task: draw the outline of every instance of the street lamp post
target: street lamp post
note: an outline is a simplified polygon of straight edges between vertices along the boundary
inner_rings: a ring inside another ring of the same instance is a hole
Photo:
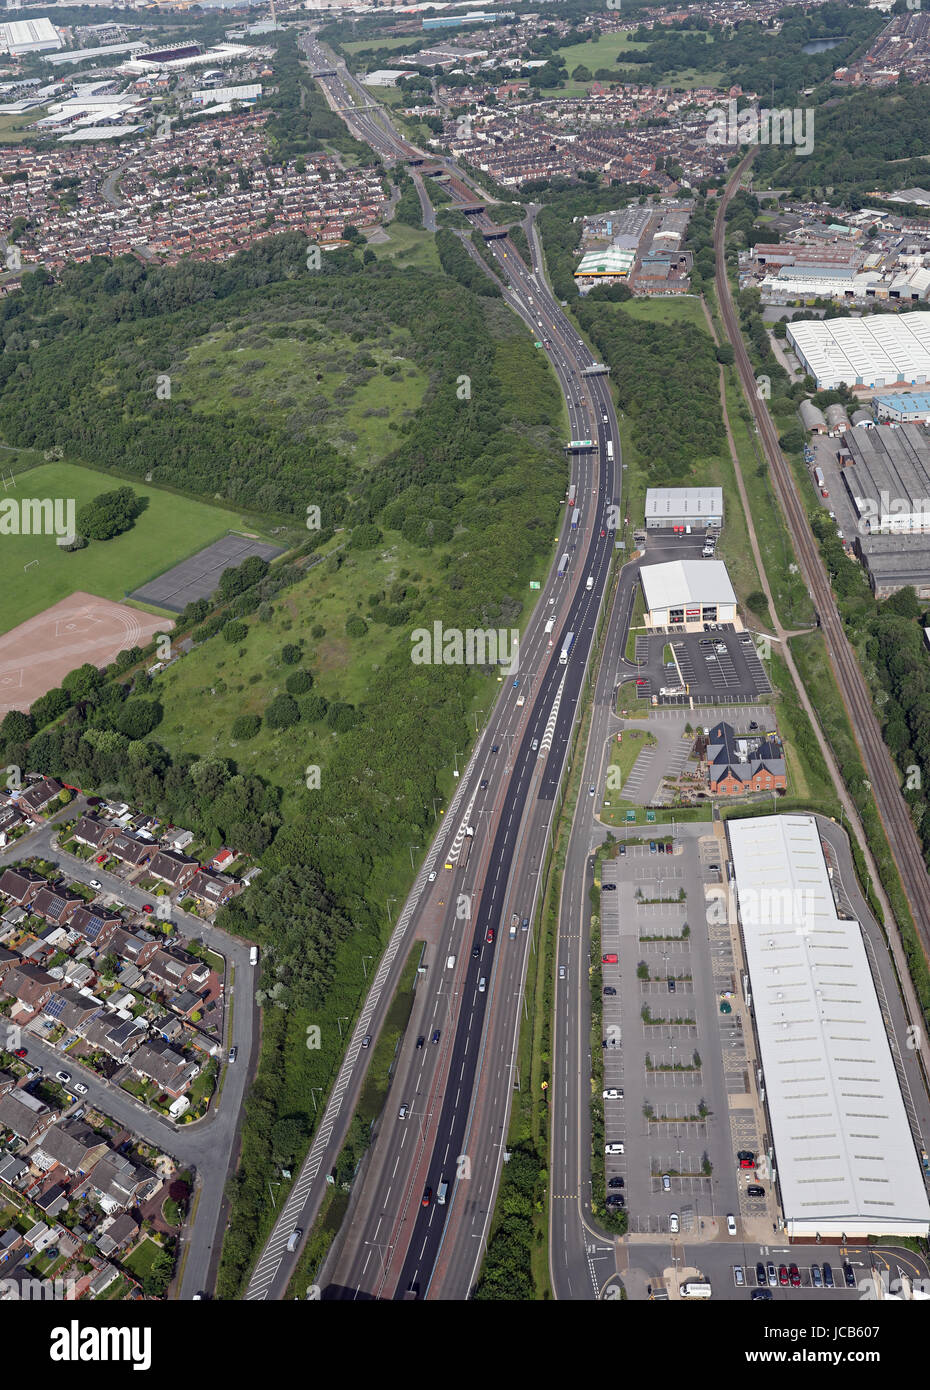
[[[363,970],[365,979],[367,983],[367,970],[365,964],[365,960],[373,960],[373,957],[370,955],[363,955],[361,959],[362,959]]]
[[[393,896],[389,896],[386,901],[386,908],[389,924],[389,926],[392,922],[390,911],[390,902],[397,902],[397,898]]]
[[[408,848],[410,853],[411,863],[411,869],[413,873],[415,867],[413,858],[413,854],[414,850],[418,851],[423,847],[416,845],[408,844]]]

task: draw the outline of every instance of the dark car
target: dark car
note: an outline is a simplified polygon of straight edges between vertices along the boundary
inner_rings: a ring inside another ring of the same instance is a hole
[[[417,1037],[416,1048],[417,1050],[421,1049],[424,1045],[425,1039],[425,1035],[421,1035]]]
[[[765,1188],[760,1185],[753,1184],[748,1186],[746,1190],[748,1196],[757,1197],[761,1197],[765,1195]]]
[[[440,1039],[441,1033],[439,1029],[435,1029],[432,1035],[432,1041],[434,1044],[438,1043]]]
[[[850,1263],[845,1262],[843,1268],[845,1283],[848,1288],[855,1288],[857,1283],[855,1273]]]
[[[760,1286],[765,1286],[766,1282],[766,1275],[764,1263],[760,1262],[756,1266],[756,1274],[757,1284]]]
[[[744,1160],[750,1160],[754,1159],[755,1155],[753,1151],[740,1150],[742,1151],[737,1151],[736,1156],[737,1160],[741,1162]]]
[[[602,885],[602,891],[616,891],[617,885],[613,883],[606,883]]]
[[[427,1186],[424,1191],[421,1201],[421,1206],[425,1208],[430,1206],[432,1198],[432,1190],[430,1186]]]
[[[480,790],[488,789],[489,783],[488,779],[482,779],[480,783]]]
[[[825,1288],[834,1288],[834,1278],[832,1268],[830,1264],[826,1262],[822,1265],[823,1284]]]
[[[673,978],[669,977],[667,983],[668,992],[673,993],[676,991],[676,983]]]
[[[499,750],[499,744],[495,744],[491,746],[490,753],[497,753]]]
[[[474,945],[472,952],[472,957],[477,959],[480,955],[480,945]]]
[[[621,843],[619,847],[619,851],[620,855],[626,855],[626,845]]]
[[[752,1291],[751,1296],[752,1300],[768,1301],[772,1300],[773,1296],[771,1292],[768,1288],[757,1288]]]
[[[657,844],[657,849],[659,853],[665,853],[665,842],[659,841]]]
[[[621,1176],[614,1176],[609,1179],[607,1184],[608,1188],[623,1188],[625,1185],[625,1179]]]
[[[605,996],[616,996],[617,991],[614,987],[610,986],[605,986],[603,992]]]
[[[789,1269],[789,1279],[792,1287],[800,1287],[801,1281],[801,1277],[797,1264],[792,1264]]]

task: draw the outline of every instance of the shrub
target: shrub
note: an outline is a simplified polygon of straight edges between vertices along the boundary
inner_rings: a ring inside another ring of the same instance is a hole
[[[345,627],[346,634],[351,637],[361,637],[367,634],[367,625],[363,619],[355,615],[347,619]]]
[[[305,694],[312,688],[313,678],[310,672],[304,669],[299,669],[288,676],[285,683],[287,691],[293,695]]]
[[[287,694],[278,694],[265,711],[265,722],[271,729],[282,729],[293,726],[300,720],[300,710],[293,698]]]
[[[238,717],[234,720],[231,731],[232,738],[237,741],[247,740],[256,736],[261,728],[262,721],[261,716],[254,714],[246,714]]]
[[[243,622],[235,620],[226,623],[223,629],[223,637],[226,642],[230,643],[239,642],[245,639],[248,634],[248,626]]]
[[[301,660],[301,651],[298,645],[289,643],[284,646],[281,653],[281,659],[284,664],[291,665],[295,665]]]

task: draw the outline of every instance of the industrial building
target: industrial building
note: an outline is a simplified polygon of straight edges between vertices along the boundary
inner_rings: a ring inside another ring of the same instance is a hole
[[[827,433],[828,427],[824,413],[810,400],[805,400],[800,403],[799,412],[802,424],[806,430],[820,434]]]
[[[693,488],[647,488],[645,506],[645,524],[647,529],[697,527],[721,527],[723,522],[723,493],[721,487]]]
[[[919,599],[930,599],[930,535],[915,534],[904,538],[896,534],[878,534],[858,536],[855,541],[855,549],[865,568],[873,594],[879,600],[890,597],[904,587],[913,587]]]
[[[57,50],[63,47],[61,36],[48,18],[40,18],[0,24],[0,51],[7,52],[14,56],[50,50]]]
[[[738,914],[748,972],[748,992],[762,1071],[771,1147],[768,1156],[778,1186],[788,1239],[863,1239],[869,1235],[900,1235],[926,1238],[930,1230],[930,1210],[920,1162],[859,922],[838,915],[816,818],[803,814],[728,820],[726,826],[735,877]]]
[[[930,534],[930,435],[921,425],[907,424],[898,428],[850,429],[843,434],[843,453],[852,460],[841,472],[841,478],[856,510],[860,535],[912,533]]]
[[[635,261],[635,250],[613,245],[585,253],[574,273],[575,280],[593,279],[600,280],[612,278],[627,278]]]
[[[877,390],[894,384],[921,385],[930,381],[930,316],[918,312],[899,315],[880,315],[849,319],[828,319],[787,324],[787,339],[806,372],[815,379],[818,389],[831,390],[843,384]]]
[[[729,623],[739,630],[743,626],[737,615],[737,601],[724,562],[712,559],[700,559],[691,561],[673,561],[641,566],[640,576],[646,608],[644,624],[648,630],[701,631],[705,622]]]
[[[930,423],[930,391],[919,393],[902,393],[893,395],[876,397],[873,402],[878,419],[899,423],[919,422]]]

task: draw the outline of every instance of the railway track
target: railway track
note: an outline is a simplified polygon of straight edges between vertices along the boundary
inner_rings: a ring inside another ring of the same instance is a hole
[[[755,376],[738,325],[724,258],[725,215],[728,206],[739,186],[742,173],[756,153],[753,148],[736,169],[718,209],[714,234],[717,294],[723,320],[746,397],[750,403],[768,465],[802,571],[819,617],[831,666],[852,726],[854,735],[925,954],[930,960],[930,883],[921,847],[901,791],[897,773],[873,710],[870,694],[855,654],[846,637],[827,574],[791,472],[779,446],[773,421],[756,391]]]

